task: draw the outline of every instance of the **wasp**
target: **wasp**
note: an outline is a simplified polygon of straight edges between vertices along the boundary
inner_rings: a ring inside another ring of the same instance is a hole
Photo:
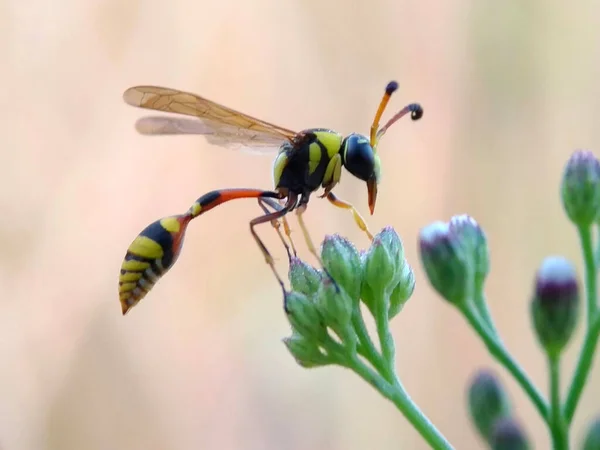
[[[408,104],[388,120],[380,129],[379,122],[393,93],[398,89],[398,83],[392,80],[387,85],[371,126],[369,138],[356,132],[345,136],[331,129],[313,128],[295,132],[234,110],[195,94],[158,86],[137,86],[127,89],[123,95],[124,102],[132,106],[186,116],[148,116],[137,119],[136,130],[143,135],[202,135],[209,143],[223,147],[276,153],[272,169],[273,190],[234,188],[214,190],[199,197],[185,213],[161,218],[147,226],[130,244],[121,267],[119,281],[119,295],[123,315],[142,300],[155,284],[175,263],[180,255],[187,226],[195,218],[226,202],[244,198],[255,198],[264,213],[250,221],[250,232],[282,288],[286,292],[283,280],[276,270],[273,258],[255,230],[258,224],[270,223],[275,227],[290,257],[290,249],[280,229],[281,224],[294,253],[296,252],[286,215],[294,210],[309,251],[321,262],[303,219],[311,195],[323,187],[323,192],[318,198],[325,198],[333,205],[350,211],[358,227],[366,233],[370,240],[374,238],[362,216],[353,205],[337,197],[332,191],[340,181],[343,167],[355,177],[366,183],[370,213],[374,213],[381,172],[381,163],[377,150],[379,141],[389,128],[402,117],[409,113],[412,120],[419,120],[423,114],[423,108],[417,103]]]

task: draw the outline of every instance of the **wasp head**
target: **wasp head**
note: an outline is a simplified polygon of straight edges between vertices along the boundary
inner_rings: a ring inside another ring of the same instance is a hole
[[[381,168],[380,167],[380,160],[370,143],[369,139],[362,135],[356,133],[352,133],[343,140],[342,147],[342,159],[344,166],[351,174],[367,183],[369,208],[372,215],[374,210],[377,196],[377,185],[379,181]]]

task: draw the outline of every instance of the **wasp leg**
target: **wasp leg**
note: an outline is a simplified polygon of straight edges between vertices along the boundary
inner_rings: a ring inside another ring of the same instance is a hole
[[[365,232],[370,240],[373,240],[373,235],[370,231],[364,219],[356,209],[353,205],[340,199],[336,197],[333,193],[329,192],[327,195],[327,199],[335,206],[344,209],[350,210],[352,213],[355,221],[357,225],[361,230]]]
[[[271,223],[273,227],[276,231],[286,251],[288,256],[288,260],[291,260],[292,255],[291,253],[290,246],[286,240],[281,230],[281,225],[279,220],[285,220],[285,216],[278,220],[272,220]],[[259,198],[257,202],[266,215],[273,213],[267,208],[267,205],[271,207],[276,211],[278,211],[283,207],[275,202],[272,203],[265,200]]]
[[[162,218],[148,225],[133,241],[129,246],[121,266],[119,281],[119,297],[123,315],[145,297],[162,276],[164,276],[175,263],[180,255],[187,227],[190,221],[217,206],[228,201],[243,198],[279,198],[280,194],[276,192],[253,189],[225,189],[210,192],[198,198],[186,213]]]
[[[325,267],[323,262],[315,247],[307,227],[303,219],[303,215],[306,210],[307,206],[306,204],[302,204],[296,211],[298,222],[303,234],[308,248],[310,252],[317,260],[319,264],[325,273],[332,281],[335,286],[337,291],[339,291],[337,284],[331,275]]]
[[[272,256],[258,235],[255,229],[255,226],[260,224],[279,220],[289,212],[290,208],[286,205],[279,210],[258,217],[250,221],[250,230],[256,242],[264,256],[266,262],[270,267],[282,289],[285,297],[287,293],[282,277],[278,273]]]
[[[291,259],[290,245],[294,256],[297,256],[297,251],[293,240],[291,236],[291,230],[288,222],[286,216],[284,216],[280,219],[283,224],[284,232],[287,237],[289,241],[289,246],[288,244],[282,234],[281,234],[279,221],[273,221],[272,223],[274,227],[277,231],[285,247],[288,254],[288,259]],[[260,206],[266,214],[270,213],[270,212],[265,205],[268,205],[276,211],[280,210],[285,207],[270,198],[259,198],[258,201]]]

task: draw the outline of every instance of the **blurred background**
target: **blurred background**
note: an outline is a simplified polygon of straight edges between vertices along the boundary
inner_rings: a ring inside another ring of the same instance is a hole
[[[487,284],[490,307],[506,345],[544,393],[547,389],[545,362],[530,328],[529,301],[534,273],[544,256],[562,253],[582,268],[576,232],[563,215],[558,190],[563,165],[574,148],[599,148],[600,3],[596,2],[521,1],[457,0],[451,2],[380,0],[351,3],[335,0],[237,2],[232,0],[30,1],[2,0],[0,4],[1,105],[0,277],[0,447],[7,450],[68,449],[426,449],[426,445],[392,405],[351,372],[334,367],[307,371],[297,366],[280,340],[289,334],[278,287],[248,231],[248,221],[259,212],[254,201],[230,202],[191,224],[180,262],[130,314],[122,317],[117,292],[118,271],[128,244],[145,225],[160,217],[185,211],[198,196],[217,187],[271,187],[271,159],[212,147],[199,137],[144,137],[137,134],[133,122],[145,112],[123,104],[121,93],[132,84],[155,84],[191,91],[252,115],[297,130],[315,126],[367,133],[386,82],[394,78],[401,84],[386,115],[414,100],[426,109],[422,121],[403,120],[387,133],[380,147],[384,170],[376,214],[367,218],[373,231],[392,224],[401,236],[418,281],[414,296],[393,323],[399,373],[413,399],[457,448],[482,448],[466,414],[465,387],[476,369],[489,366],[501,375],[530,438],[542,449],[550,445],[545,427],[516,384],[492,359],[459,314],[431,292],[418,259],[417,236],[423,225],[465,212],[474,216],[487,231],[493,266]],[[314,197],[306,218],[316,241],[338,231],[364,249],[369,244],[348,213]],[[598,409],[600,371],[598,360],[576,416],[572,441],[580,442],[582,429]],[[368,216],[365,184],[346,175],[336,192]],[[269,225],[259,231],[278,259],[279,271],[286,272],[285,254]],[[563,364],[568,381],[578,347],[572,344]],[[301,253],[308,258],[307,249],[297,237]]]

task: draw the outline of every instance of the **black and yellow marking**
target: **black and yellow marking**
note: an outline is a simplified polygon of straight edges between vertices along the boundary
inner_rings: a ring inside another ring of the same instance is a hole
[[[280,196],[277,192],[252,189],[225,189],[212,191],[202,196],[195,201],[185,214],[166,217],[158,220],[147,226],[134,240],[130,245],[123,261],[119,281],[119,294],[123,314],[127,313],[130,309],[143,299],[161,277],[165,275],[178,259],[181,251],[186,230],[190,221],[221,204],[233,200],[244,198],[276,198]],[[261,249],[266,251],[266,247],[262,244]],[[271,258],[267,251],[265,258]]]
[[[119,292],[123,315],[137,304],[175,263],[180,254],[186,229],[190,221],[223,203],[242,198],[256,198],[264,214],[249,221],[250,231],[285,294],[284,281],[276,270],[273,258],[254,228],[261,223],[271,223],[276,230],[290,258],[296,251],[286,216],[294,209],[309,251],[321,261],[303,218],[312,194],[322,187],[324,191],[320,198],[327,198],[332,205],[350,211],[358,227],[366,233],[369,239],[374,238],[364,219],[353,205],[338,198],[332,191],[341,180],[342,168],[366,183],[370,213],[374,213],[381,170],[381,161],[377,152],[378,143],[389,127],[409,112],[414,121],[422,117],[423,111],[420,105],[413,103],[406,106],[392,117],[383,127],[379,128],[379,123],[392,95],[399,87],[393,80],[387,85],[371,126],[369,137],[354,133],[345,136],[326,128],[316,128],[295,132],[239,112],[192,93],[155,86],[136,86],[125,91],[124,99],[128,104],[148,109],[190,116],[194,119],[177,117],[145,117],[138,120],[138,131],[146,135],[200,134],[216,145],[261,149],[267,147],[280,148],[272,168],[274,190],[248,189],[225,189],[211,191],[197,199],[184,214],[162,218],[146,227],[130,245],[123,261],[119,281]]]
[[[180,253],[187,225],[192,218],[189,214],[177,216],[172,216],[160,219],[147,226],[135,239],[130,245],[121,267],[119,282],[119,295],[123,314],[138,303],[152,288],[155,284],[172,266],[176,261]]]

